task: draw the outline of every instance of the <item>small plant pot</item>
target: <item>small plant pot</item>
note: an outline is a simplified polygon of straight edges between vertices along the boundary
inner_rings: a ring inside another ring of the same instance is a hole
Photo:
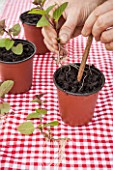
[[[75,126],[84,125],[88,123],[92,118],[93,116],[96,103],[99,91],[100,91],[104,84],[105,80],[104,75],[96,68],[92,66],[90,68],[93,73],[92,77],[97,74],[100,76],[96,79],[99,80],[99,85],[96,89],[96,84],[92,91],[86,92],[81,90],[80,92],[71,92],[73,91],[71,87],[71,91],[68,91],[62,88],[61,86],[65,86],[62,83],[62,82],[58,81],[58,77],[60,72],[66,67],[70,67],[69,64],[58,69],[54,74],[54,78],[53,78],[55,86],[57,87],[58,98],[59,104],[59,108],[61,115],[63,121],[67,124],[71,126]],[[83,80],[85,84],[85,80],[82,79],[81,85],[83,85]],[[75,76],[75,80],[77,76],[76,72],[77,73],[79,71],[76,71]],[[90,66],[86,65],[86,69],[88,69],[88,67]],[[71,75],[67,78],[70,79]],[[60,86],[59,82],[62,84]],[[79,64],[76,65],[79,66]],[[64,77],[65,79],[65,76]]]
[[[34,43],[36,47],[37,51],[36,49],[36,54],[41,55],[39,54],[44,54],[48,52],[50,52],[47,48],[43,41],[43,36],[41,32],[41,29],[43,28],[40,28],[36,27],[36,23],[37,23],[41,16],[39,15],[28,14],[28,11],[25,12],[20,15],[20,19],[23,25],[25,35],[26,39]],[[33,21],[31,20],[34,19]]]
[[[26,55],[25,57],[23,53],[22,59],[20,54],[18,57],[17,55],[15,56],[19,59],[16,59],[13,63],[8,57],[7,61],[0,60],[0,82],[2,82],[6,80],[12,80],[14,81],[14,85],[10,93],[15,94],[27,92],[30,88],[32,84],[33,66],[33,57],[36,51],[36,49],[35,45],[28,41],[24,40],[16,39],[16,42],[22,43],[24,46],[24,47],[26,46],[30,49],[25,49],[28,50],[28,54],[26,50]],[[0,47],[0,54],[3,51]],[[5,51],[7,53],[9,52],[10,54],[10,51]],[[28,55],[29,53],[29,56],[26,56]]]

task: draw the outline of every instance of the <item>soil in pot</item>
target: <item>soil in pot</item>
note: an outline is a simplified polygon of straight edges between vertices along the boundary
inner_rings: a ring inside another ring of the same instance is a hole
[[[99,90],[103,87],[105,81],[104,76],[101,72],[92,65],[93,66],[88,66],[87,64],[81,82],[78,82],[77,80],[77,76],[79,68],[79,64],[71,64],[62,67],[57,70],[54,75],[54,82],[57,88],[59,103],[59,107],[62,119],[63,119],[63,121],[72,126],[75,126],[87,124],[91,119],[93,115],[97,99]]]
[[[65,67],[64,67],[57,72],[56,78],[56,82],[60,88],[61,88],[65,91],[67,91],[71,93],[79,94],[83,94],[92,93],[100,87],[101,87],[102,83],[102,79],[101,78],[102,74],[99,72],[95,71],[96,68],[92,65],[91,67],[87,66],[85,69],[82,79],[79,83],[77,80],[77,77],[79,66],[78,64],[74,65],[73,64]]]
[[[21,13],[21,17],[20,17],[23,23],[27,23],[27,24],[36,26],[37,22],[39,21],[42,16],[38,14],[28,14],[28,11],[24,12],[22,15]]]
[[[26,39],[34,43],[37,49],[36,54],[44,54],[48,52],[49,52],[49,51],[43,41],[43,36],[41,32],[41,28],[36,27],[37,22],[40,20],[41,16],[42,15],[34,14],[28,14],[28,11],[27,11],[23,13],[22,13],[20,17],[21,22],[22,21],[24,29],[24,31]]]
[[[26,41],[21,40],[23,41],[17,39],[16,41],[15,39],[15,45],[14,43],[15,47],[18,43],[22,43],[23,45],[23,53],[21,55],[17,55],[12,52],[11,50],[7,50],[4,48],[0,48],[0,61],[7,62],[15,62],[24,60],[28,58],[34,53],[34,49],[32,45],[31,47],[31,44],[30,44]]]
[[[8,51],[4,48],[0,48],[0,82],[2,82],[6,80],[12,80],[14,81],[14,85],[10,93],[15,94],[27,92],[30,88],[32,84],[32,80],[33,64],[33,57],[36,51],[35,45],[30,42],[25,40],[16,39],[15,41],[15,45],[17,45],[17,43],[22,43],[23,45],[23,51],[22,55],[17,55],[11,52],[13,51],[9,50]]]

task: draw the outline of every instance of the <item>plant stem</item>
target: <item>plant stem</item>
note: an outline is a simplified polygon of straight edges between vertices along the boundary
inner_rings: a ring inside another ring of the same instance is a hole
[[[77,81],[80,82],[82,78],[85,67],[86,63],[89,53],[90,49],[93,39],[93,35],[91,35],[93,34],[89,35],[86,46],[82,59],[82,60],[78,73],[77,77]]]
[[[7,33],[8,36],[9,34],[11,41],[13,39],[12,35],[6,30],[5,29],[4,27],[3,31]]]

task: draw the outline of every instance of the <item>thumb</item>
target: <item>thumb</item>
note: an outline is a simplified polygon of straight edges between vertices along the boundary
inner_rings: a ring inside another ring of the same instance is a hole
[[[61,28],[60,33],[59,31],[59,36],[61,43],[61,44],[65,44],[70,40],[75,29],[77,24],[77,19],[76,19],[70,15],[70,16],[67,17],[67,19],[64,24]]]

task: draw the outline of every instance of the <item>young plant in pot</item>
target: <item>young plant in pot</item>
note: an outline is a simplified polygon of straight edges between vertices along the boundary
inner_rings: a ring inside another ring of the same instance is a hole
[[[14,81],[14,85],[10,92],[10,93],[14,94],[26,92],[30,89],[32,82],[33,63],[33,57],[36,51],[36,47],[30,42],[25,40],[19,39],[15,39],[14,36],[17,36],[20,32],[20,26],[19,24],[15,24],[13,27],[9,28],[6,27],[5,20],[1,20],[3,21],[0,21],[0,35],[4,37],[0,39],[0,82],[2,82],[6,80],[12,80]],[[4,36],[5,34],[5,38]]]
[[[22,22],[23,26],[26,39],[34,43],[36,47],[37,51],[36,50],[36,54],[44,54],[48,52],[49,52],[49,51],[43,41],[43,36],[41,32],[41,28],[37,27],[37,22],[40,20],[41,16],[40,14],[34,13],[36,14],[32,14],[28,13],[31,11],[26,11],[20,15],[20,19]],[[33,4],[36,5],[36,8],[33,10],[37,9],[41,9],[43,6],[45,2],[45,0],[34,0]],[[32,12],[32,9],[31,10]]]
[[[44,10],[44,7],[43,7],[46,1],[47,0],[34,0],[33,3],[36,7],[28,11],[26,11],[20,15],[20,19],[22,22],[23,26],[26,39],[34,43],[37,49],[36,54],[44,54],[48,52],[50,52],[47,48],[43,41],[43,36],[41,32],[42,27],[43,26],[43,22],[47,22],[46,23],[47,25],[50,24],[46,21],[45,20],[45,16],[48,16],[49,19],[49,16],[50,18],[49,13],[54,6],[54,5],[49,8],[46,10]],[[59,21],[59,23],[60,27],[61,27],[64,21],[63,17],[61,17]],[[38,22],[40,19],[40,24],[38,24]],[[43,14],[43,18],[42,16]],[[42,22],[42,25],[41,24]]]
[[[67,65],[62,66],[62,61],[67,55],[65,50],[60,43],[59,37],[58,22],[59,19],[65,9],[68,3],[64,3],[56,9],[53,13],[52,19],[53,23],[51,26],[54,28],[57,33],[58,45],[59,53],[55,59],[57,63],[61,65],[61,67],[56,70],[53,77],[54,83],[57,88],[58,98],[59,104],[59,108],[61,115],[62,118],[64,122],[71,126],[85,125],[86,124],[91,120],[93,116],[96,103],[99,91],[100,91],[104,84],[105,80],[104,76],[101,71],[97,69],[94,65],[87,65],[86,63],[89,52],[93,38],[92,35],[89,36],[85,51],[83,55],[82,62],[80,63],[71,63]],[[41,25],[45,27],[47,20],[50,25],[51,24],[48,20],[48,17],[45,17],[46,21]],[[40,21],[37,23],[40,24]]]

